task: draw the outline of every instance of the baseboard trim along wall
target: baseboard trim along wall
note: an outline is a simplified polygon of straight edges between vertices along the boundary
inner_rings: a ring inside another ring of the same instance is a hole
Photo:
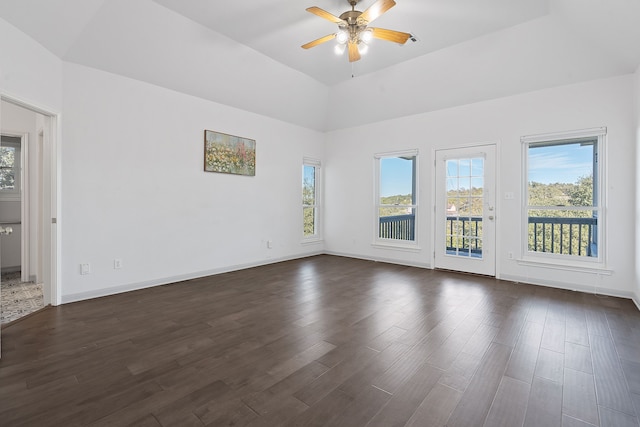
[[[332,251],[324,251],[324,254],[343,257],[363,260],[376,262],[380,262],[392,264],[422,268],[431,269],[431,265],[428,263],[413,262],[404,260],[399,260],[391,258],[379,257],[369,257],[340,252]]]
[[[567,282],[560,282],[545,280],[543,281],[533,280],[527,277],[514,276],[510,275],[501,275],[499,279],[518,283],[544,286],[554,288],[587,293],[598,295],[624,298],[634,300],[635,293],[628,291],[618,290],[598,287],[566,283]]]
[[[97,289],[92,291],[72,294],[62,296],[62,304],[102,297],[112,295],[164,285],[194,279],[210,276],[256,267],[297,259],[305,258],[318,255],[322,255],[324,251],[316,251],[287,257],[275,258],[252,263],[241,264],[203,271],[196,272],[159,279],[106,288]]]
[[[433,268],[430,264],[379,257],[368,257],[332,251],[318,251],[293,256],[271,259],[253,263],[241,264],[154,280],[134,283],[116,287],[99,289],[92,291],[61,296],[63,304],[112,295],[199,278],[287,261],[315,256],[324,254],[349,258],[429,269]],[[632,300],[640,312],[640,298],[634,292],[617,290],[551,281],[539,281],[524,277],[508,275],[501,275],[498,279],[518,283],[542,286],[606,296],[626,298]]]

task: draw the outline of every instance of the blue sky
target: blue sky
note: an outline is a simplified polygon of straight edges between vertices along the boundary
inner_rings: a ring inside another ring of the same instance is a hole
[[[305,165],[303,169],[303,178],[304,182],[307,182],[311,183],[315,185],[315,169],[314,167]]]
[[[534,181],[546,184],[559,182],[564,183],[576,183],[580,177],[592,175],[593,145],[582,145],[576,143],[546,147],[534,147],[529,149],[528,165],[529,171],[528,182]],[[399,158],[382,158],[381,163],[381,197],[411,194],[412,172],[412,161]],[[473,167],[473,175],[480,174],[481,168]],[[456,176],[456,171],[450,170],[449,175]],[[459,166],[469,168],[468,164]],[[454,162],[449,162],[452,167]]]
[[[547,184],[559,182],[562,183],[576,183],[580,177],[591,175],[593,166],[593,145],[567,144],[563,145],[546,147],[537,147],[529,149],[528,165],[529,171],[528,182],[537,182]]]
[[[411,194],[412,190],[412,161],[399,158],[383,158],[380,160],[381,164],[380,195],[383,197],[397,195],[404,195]]]
[[[454,159],[446,161],[447,191],[456,190],[460,190],[472,188],[484,188],[484,159],[477,157],[473,158]]]

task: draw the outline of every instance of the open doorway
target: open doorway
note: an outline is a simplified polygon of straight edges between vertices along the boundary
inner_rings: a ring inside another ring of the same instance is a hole
[[[44,307],[44,300],[41,279],[37,274],[37,270],[32,272],[30,266],[38,263],[38,259],[32,259],[30,250],[31,242],[28,236],[34,232],[38,235],[38,223],[32,224],[28,210],[30,197],[29,178],[30,169],[29,146],[29,133],[21,130],[20,133],[2,131],[0,142],[0,227],[2,227],[2,236],[0,240],[0,289],[2,309],[0,313],[0,323],[9,323],[23,317]]]
[[[3,234],[0,239],[0,265],[1,271],[0,318],[2,325],[11,322],[51,304],[57,304],[55,281],[52,273],[56,267],[50,262],[56,256],[52,244],[56,236],[55,229],[44,218],[49,218],[52,206],[51,197],[53,187],[49,185],[51,174],[50,160],[51,150],[47,143],[54,140],[52,132],[56,127],[55,117],[21,103],[3,97],[0,104],[2,142],[0,146],[0,227],[11,230],[11,234]]]

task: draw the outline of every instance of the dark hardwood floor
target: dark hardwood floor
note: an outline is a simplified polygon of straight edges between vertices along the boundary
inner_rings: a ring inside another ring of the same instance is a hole
[[[328,256],[318,256],[46,309],[2,330],[2,358],[0,362],[0,426],[29,426],[202,426],[460,426],[640,426],[640,313],[631,301],[457,274]]]

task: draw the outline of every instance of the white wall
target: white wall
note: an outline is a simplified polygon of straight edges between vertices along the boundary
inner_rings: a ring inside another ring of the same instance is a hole
[[[637,68],[635,75],[635,132],[636,140],[635,161],[636,183],[636,206],[635,211],[636,229],[635,240],[636,238],[635,255],[636,277],[634,282],[635,284],[635,296],[634,300],[639,309],[640,307],[640,166],[640,149],[637,147],[640,147],[640,67]]]
[[[322,159],[324,134],[145,83],[67,62],[64,67],[64,119],[62,157],[62,300],[69,301],[252,265],[322,252],[322,243],[302,246],[301,169],[303,156]],[[208,129],[255,139],[257,146],[256,177],[251,177],[203,172],[203,129]],[[80,263],[91,263],[90,275],[80,275]],[[124,268],[115,271],[113,264],[115,258],[122,259]],[[266,240],[273,240],[273,249],[267,249]]]
[[[326,249],[332,253],[425,266],[431,266],[432,242],[432,170],[434,149],[490,142],[498,144],[498,196],[508,192],[516,193],[515,200],[497,199],[497,276],[525,282],[602,292],[628,297],[632,295],[634,279],[634,236],[629,232],[630,212],[634,211],[633,201],[635,173],[634,157],[628,154],[635,144],[633,108],[633,75],[619,77],[545,90],[371,124],[328,133],[326,150]],[[507,252],[521,254],[521,136],[542,133],[600,127],[608,127],[608,175],[607,186],[608,208],[608,268],[612,275],[599,275],[525,266],[506,257]],[[383,249],[372,246],[374,215],[373,204],[373,153],[419,148],[419,189],[418,240],[421,251],[412,252]]]
[[[23,101],[50,111],[59,111],[62,104],[62,61],[56,57],[32,39],[0,18],[0,80],[0,94],[18,98]]]

